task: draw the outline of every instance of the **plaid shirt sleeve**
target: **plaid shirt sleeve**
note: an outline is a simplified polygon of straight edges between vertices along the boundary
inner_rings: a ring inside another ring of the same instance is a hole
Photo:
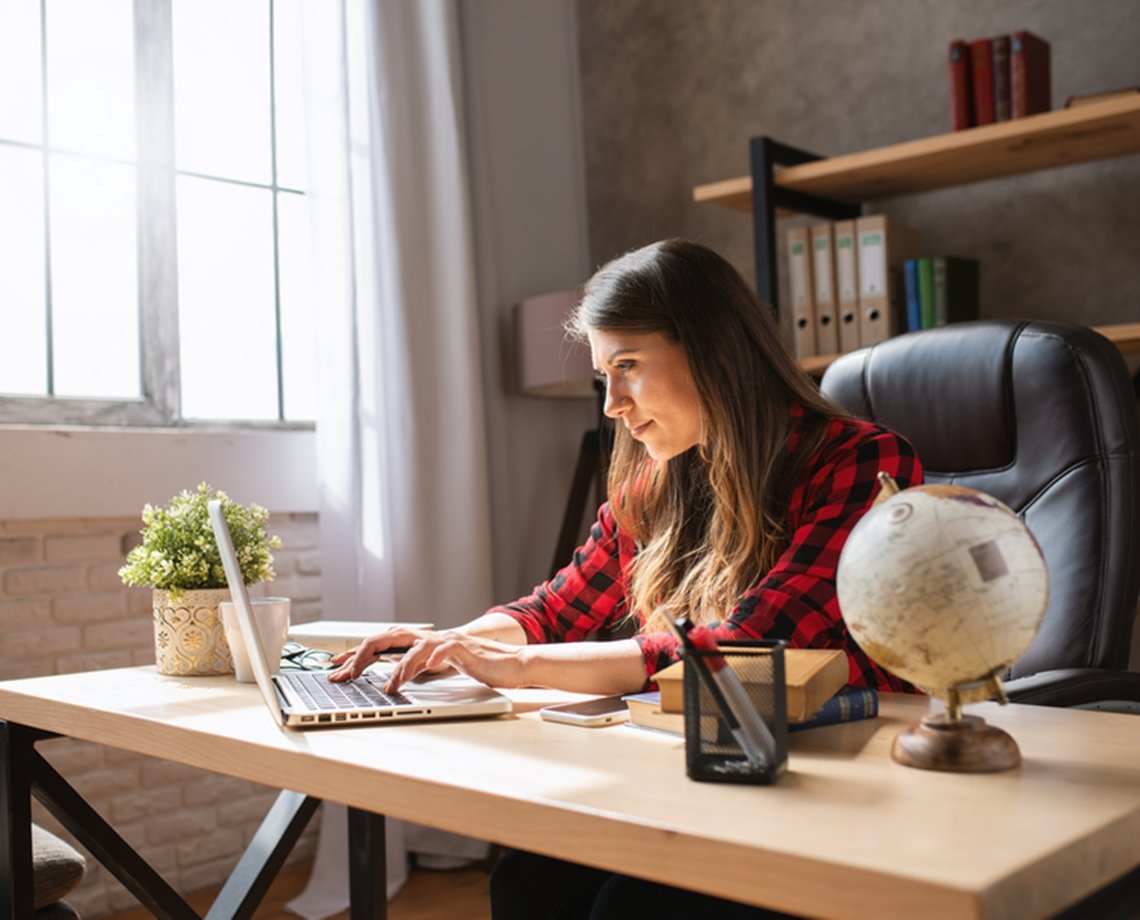
[[[851,419],[834,419],[822,447],[793,491],[788,510],[789,543],[775,564],[754,587],[746,591],[725,621],[712,627],[714,635],[721,640],[783,639],[792,647],[843,649],[849,657],[849,685],[910,692],[910,685],[876,665],[853,641],[840,614],[836,592],[836,574],[840,552],[855,523],[868,511],[879,490],[877,473],[887,472],[903,488],[922,483],[922,466],[912,446],[904,439],[878,426]],[[650,676],[676,659],[676,640],[669,634],[657,633],[638,636]]]
[[[525,631],[528,643],[546,643],[581,640],[619,623],[628,612],[624,572],[633,555],[632,540],[619,532],[608,502],[603,504],[584,544],[575,553],[572,561],[549,581],[535,588],[532,594],[512,603],[492,608],[490,612],[506,613],[516,619]]]

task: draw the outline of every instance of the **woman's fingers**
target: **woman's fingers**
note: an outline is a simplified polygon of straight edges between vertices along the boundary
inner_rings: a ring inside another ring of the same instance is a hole
[[[352,650],[335,655],[330,661],[338,667],[328,675],[331,681],[341,682],[357,678],[380,655],[393,648],[407,648],[395,664],[385,685],[386,692],[394,692],[405,683],[425,672],[433,672],[454,668],[486,683],[501,686],[518,686],[520,667],[518,659],[519,647],[448,630],[432,631],[394,629],[371,637]]]
[[[417,641],[396,663],[385,685],[385,692],[394,692],[405,682],[412,679],[429,668],[428,662],[433,650],[443,638],[444,633],[431,633]]]
[[[357,678],[371,664],[381,655],[388,651],[396,649],[414,648],[422,636],[431,634],[407,629],[392,629],[370,637],[353,649],[337,654],[331,659],[331,663],[339,667],[329,674],[329,679],[335,682],[340,682]]]
[[[385,686],[386,692],[394,692],[405,682],[426,671],[439,671],[452,668],[490,685],[505,687],[519,686],[521,673],[519,659],[520,647],[456,632],[435,633],[431,642],[425,641],[403,657],[391,674]]]

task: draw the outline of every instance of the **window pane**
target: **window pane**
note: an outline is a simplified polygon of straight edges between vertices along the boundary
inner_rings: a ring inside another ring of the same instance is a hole
[[[269,48],[269,1],[235,3],[230,0],[176,0],[173,6],[176,160],[178,170],[268,184],[271,179],[270,143]]]
[[[19,395],[44,395],[46,391],[46,328],[44,286],[44,246],[42,157],[39,151],[0,145],[0,392]]]
[[[52,0],[47,4],[48,86],[49,141],[53,149],[131,160],[135,159],[133,17],[131,0]]]
[[[40,8],[39,0],[0,0],[0,86],[5,88],[0,94],[0,138],[42,144],[42,104]]]
[[[57,154],[51,156],[49,166],[54,392],[58,396],[138,398],[141,394],[138,332],[135,167]]]
[[[281,304],[283,381],[284,387],[284,417],[289,421],[316,419],[316,334],[313,299],[309,202],[303,195],[289,193],[278,193],[280,300]]]
[[[275,320],[271,191],[204,179],[182,176],[177,182],[179,279],[179,321],[181,344],[182,414],[188,418],[269,420],[278,418],[277,375],[277,333]]]
[[[277,180],[279,186],[300,190],[305,190],[307,181],[307,165],[305,131],[302,26],[299,0],[274,0],[275,104],[276,122]]]

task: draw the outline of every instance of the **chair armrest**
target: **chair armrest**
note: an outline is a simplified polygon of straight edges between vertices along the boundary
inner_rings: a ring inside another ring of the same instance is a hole
[[[1004,685],[1011,702],[1054,706],[1111,709],[1140,712],[1140,672],[1104,669],[1055,669],[1006,681]]]

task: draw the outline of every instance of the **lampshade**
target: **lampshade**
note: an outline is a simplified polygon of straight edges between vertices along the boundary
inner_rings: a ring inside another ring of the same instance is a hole
[[[567,338],[563,329],[564,320],[580,300],[582,293],[580,289],[549,293],[525,299],[515,306],[515,318],[518,379],[519,390],[528,395],[547,397],[594,397],[594,373],[588,348]]]

